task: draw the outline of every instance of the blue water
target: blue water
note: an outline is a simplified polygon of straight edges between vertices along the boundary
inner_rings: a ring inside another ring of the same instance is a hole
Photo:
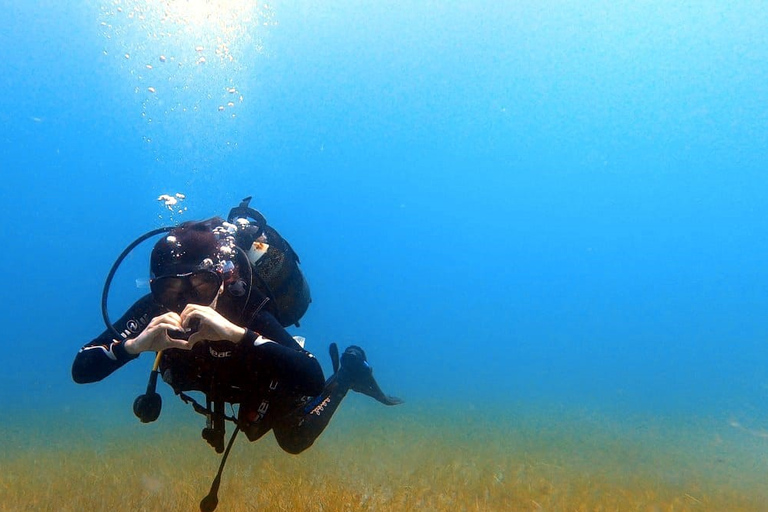
[[[327,343],[364,345],[385,391],[405,397],[412,408],[444,403],[459,409],[505,410],[527,403],[646,415],[686,414],[768,428],[768,177],[768,10],[762,2],[404,2],[275,2],[265,6],[233,1],[206,19],[187,10],[165,21],[151,8],[141,20],[135,6],[177,2],[102,1],[25,3],[3,0],[0,153],[4,285],[2,291],[3,346],[0,403],[6,416],[34,414],[50,422],[64,414],[114,412],[116,422],[133,421],[129,404],[144,385],[151,360],[142,358],[98,385],[75,386],[68,372],[77,349],[102,330],[99,305],[102,282],[117,254],[137,236],[160,225],[224,214],[247,195],[300,254],[315,299],[299,330],[328,370]],[[116,278],[109,304],[113,318],[145,291],[149,243],[128,259]],[[167,211],[158,195],[185,193],[182,213]]]

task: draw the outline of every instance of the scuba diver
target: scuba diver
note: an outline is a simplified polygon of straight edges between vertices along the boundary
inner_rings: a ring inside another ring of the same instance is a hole
[[[108,275],[102,296],[102,313],[107,329],[79,350],[72,365],[72,379],[77,383],[98,382],[145,351],[157,352],[146,393],[136,398],[133,411],[143,423],[158,419],[162,400],[155,390],[158,374],[179,396],[207,418],[202,437],[223,457],[209,494],[201,501],[201,511],[209,512],[216,509],[218,489],[224,464],[239,430],[252,442],[272,430],[281,449],[296,455],[309,447],[319,437],[349,389],[368,395],[388,406],[403,403],[400,399],[385,395],[375,381],[364,351],[358,346],[349,346],[340,357],[336,345],[331,343],[330,352],[334,373],[326,380],[315,356],[303,348],[303,338],[290,336],[285,327],[297,325],[311,302],[308,285],[298,265],[300,260],[289,244],[249,205],[250,197],[231,210],[227,220],[217,217],[206,220],[185,222],[175,227],[156,229],[138,238],[120,255]],[[150,260],[150,293],[136,301],[114,325],[107,315],[107,299],[112,278],[123,259],[142,241],[160,234],[164,235],[153,247]],[[236,428],[224,449],[225,421],[232,421]],[[204,393],[205,406],[186,394],[191,390]],[[227,416],[225,404],[233,404]]]

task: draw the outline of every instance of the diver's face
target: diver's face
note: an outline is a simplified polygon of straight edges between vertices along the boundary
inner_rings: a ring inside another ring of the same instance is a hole
[[[222,277],[217,271],[203,269],[184,274],[163,276],[150,280],[150,287],[155,300],[170,311],[181,313],[188,304],[211,305],[215,308],[215,303],[223,287]]]

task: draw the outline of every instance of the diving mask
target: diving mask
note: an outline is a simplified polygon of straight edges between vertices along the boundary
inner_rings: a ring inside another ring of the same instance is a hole
[[[170,311],[181,313],[188,304],[210,305],[216,297],[222,285],[222,276],[217,272],[210,269],[201,269],[191,272],[182,274],[161,276],[150,280],[150,287],[155,300]]]

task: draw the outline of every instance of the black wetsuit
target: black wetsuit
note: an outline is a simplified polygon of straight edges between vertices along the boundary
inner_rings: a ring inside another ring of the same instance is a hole
[[[241,343],[225,341],[198,342],[192,350],[165,349],[161,358],[160,369],[162,377],[177,393],[193,390],[205,392],[211,400],[239,404],[238,423],[251,441],[256,440],[272,429],[280,446],[291,453],[297,453],[309,447],[320,434],[349,388],[340,384],[332,377],[326,382],[321,368],[314,356],[299,345],[264,306],[268,301],[254,288],[249,301],[222,295],[217,309],[229,320],[248,329]],[[72,365],[72,375],[75,382],[84,383],[99,381],[136,357],[127,353],[124,347],[125,339],[136,337],[154,317],[166,313],[166,309],[156,303],[150,294],[136,302],[114,325],[124,339],[116,340],[112,331],[106,331],[80,349]],[[257,334],[273,341],[255,344]]]

